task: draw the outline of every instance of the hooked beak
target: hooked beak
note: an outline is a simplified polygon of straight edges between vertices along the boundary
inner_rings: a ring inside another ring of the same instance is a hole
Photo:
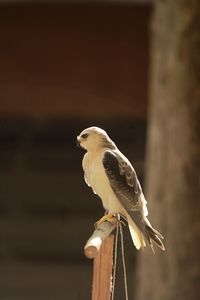
[[[76,143],[77,147],[81,147],[79,138],[77,137]]]

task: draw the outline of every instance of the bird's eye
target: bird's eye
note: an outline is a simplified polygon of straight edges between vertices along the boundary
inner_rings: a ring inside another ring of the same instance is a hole
[[[81,136],[84,140],[85,139],[88,137],[88,134],[84,133],[86,134],[82,134]]]

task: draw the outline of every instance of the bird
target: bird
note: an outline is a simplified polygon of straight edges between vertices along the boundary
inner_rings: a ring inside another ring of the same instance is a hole
[[[96,126],[85,128],[77,137],[77,145],[83,148],[86,152],[83,157],[82,166],[84,173],[84,178],[86,183],[101,200],[106,213],[97,223],[98,225],[105,221],[112,221],[115,216],[120,216],[127,221],[133,243],[136,249],[144,249],[147,240],[154,253],[154,249],[153,245],[156,244],[160,249],[165,250],[165,247],[162,240],[164,238],[160,232],[153,228],[147,217],[148,215],[147,202],[145,198],[139,181],[136,173],[131,163],[120,151],[116,145],[107,134],[106,131]]]

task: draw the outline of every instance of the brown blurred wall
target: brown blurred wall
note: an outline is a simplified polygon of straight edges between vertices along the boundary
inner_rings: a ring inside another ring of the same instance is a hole
[[[148,6],[114,5],[68,5],[64,6],[54,5],[23,5],[13,6],[7,5],[0,8],[0,64],[1,68],[0,77],[0,114],[13,114],[40,117],[49,116],[89,116],[110,117],[118,116],[140,118],[144,119],[146,114],[147,94],[148,38],[148,21],[150,9]]]

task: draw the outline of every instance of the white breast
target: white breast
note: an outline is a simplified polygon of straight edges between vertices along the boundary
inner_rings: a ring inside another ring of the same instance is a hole
[[[91,187],[94,192],[95,193],[100,197],[103,203],[104,208],[110,212],[108,213],[113,213],[111,214],[122,212],[123,210],[110,185],[109,180],[105,172],[102,161],[103,155],[105,153],[96,153],[92,154],[86,153],[83,159],[83,167],[85,174],[85,178],[87,182]]]

